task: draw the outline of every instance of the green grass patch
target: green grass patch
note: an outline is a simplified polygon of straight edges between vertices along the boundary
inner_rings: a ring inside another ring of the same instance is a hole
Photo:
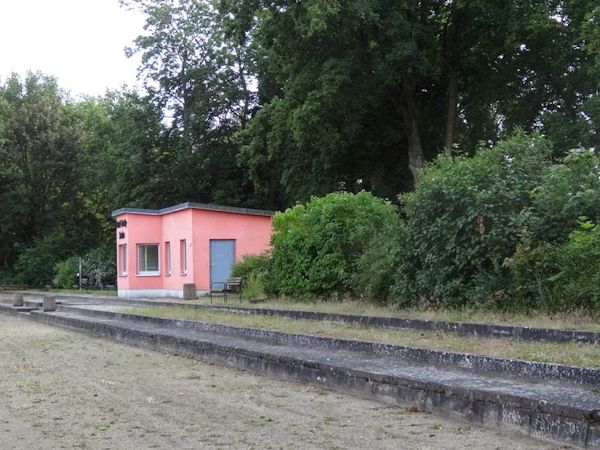
[[[467,337],[451,333],[388,329],[384,328],[324,321],[300,320],[270,316],[244,315],[234,313],[206,310],[196,310],[179,307],[128,307],[117,309],[125,313],[165,318],[189,320],[285,332],[391,344],[450,351],[543,362],[548,362],[596,368],[600,368],[600,348],[593,345],[574,343],[553,343],[521,341],[514,339],[502,339]]]
[[[442,321],[476,323],[484,323],[500,325],[537,327],[600,332],[600,317],[593,316],[587,311],[577,311],[551,314],[543,312],[532,311],[528,314],[507,313],[477,310],[440,310],[402,309],[392,306],[382,306],[359,301],[346,301],[334,302],[330,301],[316,302],[298,302],[283,298],[275,299],[270,299],[256,303],[246,300],[239,302],[237,298],[230,297],[227,306],[236,306],[271,309],[295,310],[358,315],[407,318]],[[221,296],[213,298],[213,305],[225,305]],[[207,304],[206,300],[196,301],[196,303]]]

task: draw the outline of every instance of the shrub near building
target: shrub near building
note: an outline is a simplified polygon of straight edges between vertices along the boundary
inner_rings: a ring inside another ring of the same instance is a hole
[[[510,273],[504,265],[505,260],[513,255],[520,238],[525,218],[523,212],[533,204],[532,192],[539,185],[551,164],[549,143],[540,137],[527,137],[521,133],[491,148],[479,148],[474,157],[446,154],[438,157],[424,169],[414,191],[403,196],[407,221],[407,232],[405,254],[400,267],[395,288],[396,297],[407,303],[434,306],[459,307],[494,303],[490,306],[503,307],[510,301]]]
[[[600,312],[600,229],[597,225],[600,221],[600,157],[589,150],[577,150],[572,152],[560,163],[549,168],[540,184],[533,193],[534,200],[531,208],[525,212],[527,226],[524,230],[515,255],[507,263],[513,278],[513,299],[515,306],[521,309],[539,309],[554,310],[585,309]]]
[[[381,240],[393,230],[402,228],[396,208],[389,202],[364,191],[357,194],[342,192],[332,193],[322,197],[313,197],[306,205],[298,205],[276,215],[273,221],[272,252],[273,261],[272,270],[272,281],[279,294],[300,298],[335,298],[360,295],[365,289],[364,281],[370,279],[368,272],[382,270],[393,273],[393,264],[385,267],[378,267],[360,262],[375,240]],[[384,275],[373,273],[373,279],[386,279]],[[395,240],[384,244],[399,247]]]
[[[274,216],[271,255],[250,258],[236,265],[238,273],[253,281],[257,291],[264,289],[269,294],[308,299],[336,299],[347,297],[393,302],[401,306],[460,308],[467,307],[525,311],[582,309],[600,312],[600,219],[600,157],[590,151],[573,151],[562,161],[552,161],[549,142],[538,136],[529,136],[519,133],[491,148],[480,148],[474,156],[443,154],[426,166],[413,192],[402,195],[405,220],[400,219],[395,206],[368,193],[334,193],[291,208]]]

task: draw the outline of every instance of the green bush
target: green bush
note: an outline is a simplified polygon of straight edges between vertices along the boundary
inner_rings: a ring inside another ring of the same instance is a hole
[[[561,307],[570,309],[579,308],[600,312],[600,226],[596,225],[589,221],[582,221],[577,229],[571,233],[568,240],[561,248],[557,256],[560,271],[552,280],[555,285],[553,291]]]
[[[252,273],[249,277],[245,278],[244,284],[244,288],[242,294],[243,298],[256,300],[266,298],[266,294],[265,285],[262,277]]]
[[[114,249],[109,247],[105,248],[100,247],[89,250],[82,258],[82,275],[89,278],[89,287],[102,287],[106,285],[116,285],[116,259]],[[70,257],[56,264],[54,268],[54,274],[53,282],[54,286],[61,288],[70,288],[77,282],[76,275],[79,271],[79,257]]]
[[[357,194],[337,192],[319,198],[313,197],[306,205],[298,205],[283,212],[276,214],[273,221],[272,251],[273,259],[272,277],[278,293],[298,298],[335,297],[355,294],[359,261],[367,249],[373,237],[379,235],[385,230],[395,227],[400,220],[395,207],[385,200],[377,198],[365,191]]]
[[[535,189],[533,193],[534,200],[531,211],[531,217],[529,223],[533,243],[548,242],[564,242],[578,223],[578,218],[584,216],[597,224],[600,220],[600,157],[592,152],[583,150],[574,150],[561,163],[551,166],[543,178],[540,186]]]
[[[566,242],[559,244],[544,243],[535,247],[520,245],[508,264],[512,272],[515,298],[523,309],[540,309],[552,311],[583,309],[596,313],[600,312],[600,227],[587,220],[581,220],[577,229],[570,234]]]
[[[263,274],[269,270],[270,262],[270,256],[266,253],[261,255],[244,255],[240,261],[235,262],[232,271],[232,277],[240,277],[247,278],[254,274]]]
[[[100,247],[88,251],[82,258],[82,269],[83,274],[89,277],[89,285],[92,287],[101,287],[108,284],[112,285],[116,285],[116,260],[115,249],[111,247],[104,248]]]
[[[550,166],[539,185],[533,192],[533,205],[524,213],[526,228],[517,250],[507,265],[511,270],[514,302],[520,308],[538,308],[550,310],[593,307],[578,288],[579,284],[571,284],[572,294],[566,288],[566,274],[557,278],[558,274],[572,273],[569,279],[580,280],[582,287],[595,278],[590,274],[581,280],[571,268],[577,265],[577,261],[590,251],[585,245],[576,246],[578,240],[592,239],[580,228],[573,233],[574,228],[589,226],[587,221],[597,223],[600,219],[600,157],[590,151],[574,150],[561,163]],[[597,270],[597,264],[591,261],[586,267],[591,270]],[[578,256],[572,250],[581,247],[582,254]],[[588,218],[581,222],[580,217]]]
[[[384,229],[372,236],[368,241],[363,252],[357,259],[356,269],[353,280],[353,290],[356,295],[367,300],[372,300],[379,303],[385,303],[395,296],[395,292],[392,290],[399,265],[402,264],[406,235],[406,227],[402,220],[386,222]],[[400,302],[401,298],[396,300]]]
[[[272,261],[269,254],[261,255],[247,255],[233,265],[232,276],[237,277],[242,277],[245,284],[243,294],[244,298],[258,299],[266,296],[272,294],[273,290],[271,284],[271,267]]]
[[[69,289],[67,288],[72,288],[75,283],[76,279],[76,275],[79,269],[78,264],[78,258],[72,257],[67,259],[56,264],[54,269],[55,273],[55,276],[53,280],[53,284],[55,287]]]
[[[554,244],[544,243],[538,246],[532,246],[530,239],[523,239],[523,242],[518,245],[514,255],[506,261],[505,266],[509,268],[512,278],[510,284],[512,288],[512,309],[524,311],[535,309],[553,310],[557,303],[552,291],[552,279],[560,270],[557,258],[560,250]]]
[[[16,281],[34,287],[43,287],[51,283],[55,275],[54,271],[57,263],[69,256],[70,240],[63,233],[57,232],[42,237],[32,243],[33,244],[21,252],[14,268]]]
[[[518,134],[492,148],[480,148],[473,157],[444,154],[425,167],[414,191],[402,196],[407,218],[406,248],[394,288],[395,295],[406,302],[451,307],[462,307],[469,304],[503,306],[507,299],[506,282],[509,278],[508,270],[502,263],[515,252],[527,215],[523,213],[533,204],[532,192],[540,183],[551,164],[549,143],[543,139]]]

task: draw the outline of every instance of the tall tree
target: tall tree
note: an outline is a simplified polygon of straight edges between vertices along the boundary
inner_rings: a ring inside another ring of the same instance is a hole
[[[589,142],[590,119],[582,114],[586,99],[597,89],[586,75],[591,59],[582,49],[582,23],[599,0],[510,0],[459,0],[437,1],[391,0],[307,1],[273,0],[220,0],[220,8],[239,33],[245,33],[264,50],[263,67],[266,63],[269,83],[275,80],[279,87],[250,123],[242,156],[255,182],[265,190],[274,185],[271,170],[277,170],[276,180],[286,192],[288,202],[334,189],[340,182],[348,187],[368,187],[388,197],[410,185],[425,160],[447,147],[461,145],[473,150],[478,141],[493,143],[516,127],[540,130],[558,140],[562,149]]]
[[[114,209],[125,206],[151,208],[174,201],[177,196],[176,186],[173,174],[174,169],[171,163],[175,156],[175,151],[168,146],[169,142],[161,121],[162,115],[159,109],[151,102],[137,93],[125,90],[110,92],[100,98],[91,98],[76,104],[76,112],[85,130],[82,140],[83,169],[84,173],[83,188],[89,201],[95,205],[93,209],[103,215],[107,215]]]
[[[8,78],[0,87],[0,200],[0,261],[5,266],[13,263],[24,248],[31,246],[33,242],[52,236],[52,241],[63,255],[94,242],[96,229],[93,221],[84,206],[84,201],[80,188],[80,144],[81,128],[65,95],[58,87],[55,79],[36,73],[29,73],[23,81],[16,74]]]
[[[217,12],[209,1],[185,0],[130,0],[122,3],[129,7],[140,9],[146,16],[145,34],[138,36],[129,52],[142,54],[142,64],[139,69],[139,76],[143,79],[150,98],[164,113],[169,126],[170,147],[177,150],[173,161],[181,181],[180,194],[192,200],[213,201],[231,204],[253,204],[252,187],[243,171],[237,166],[236,155],[239,149],[237,133],[245,127],[250,113],[256,102],[256,94],[251,88],[248,48],[242,43],[226,38]]]

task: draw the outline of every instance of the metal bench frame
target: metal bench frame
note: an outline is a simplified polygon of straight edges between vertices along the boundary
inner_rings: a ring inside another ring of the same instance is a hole
[[[210,303],[213,304],[213,293],[222,293],[224,297],[224,303],[227,304],[228,294],[239,294],[239,300],[241,304],[244,284],[243,278],[239,277],[228,278],[225,282],[217,282],[211,283],[209,294],[210,294]],[[220,289],[214,287],[216,286],[220,286]]]

